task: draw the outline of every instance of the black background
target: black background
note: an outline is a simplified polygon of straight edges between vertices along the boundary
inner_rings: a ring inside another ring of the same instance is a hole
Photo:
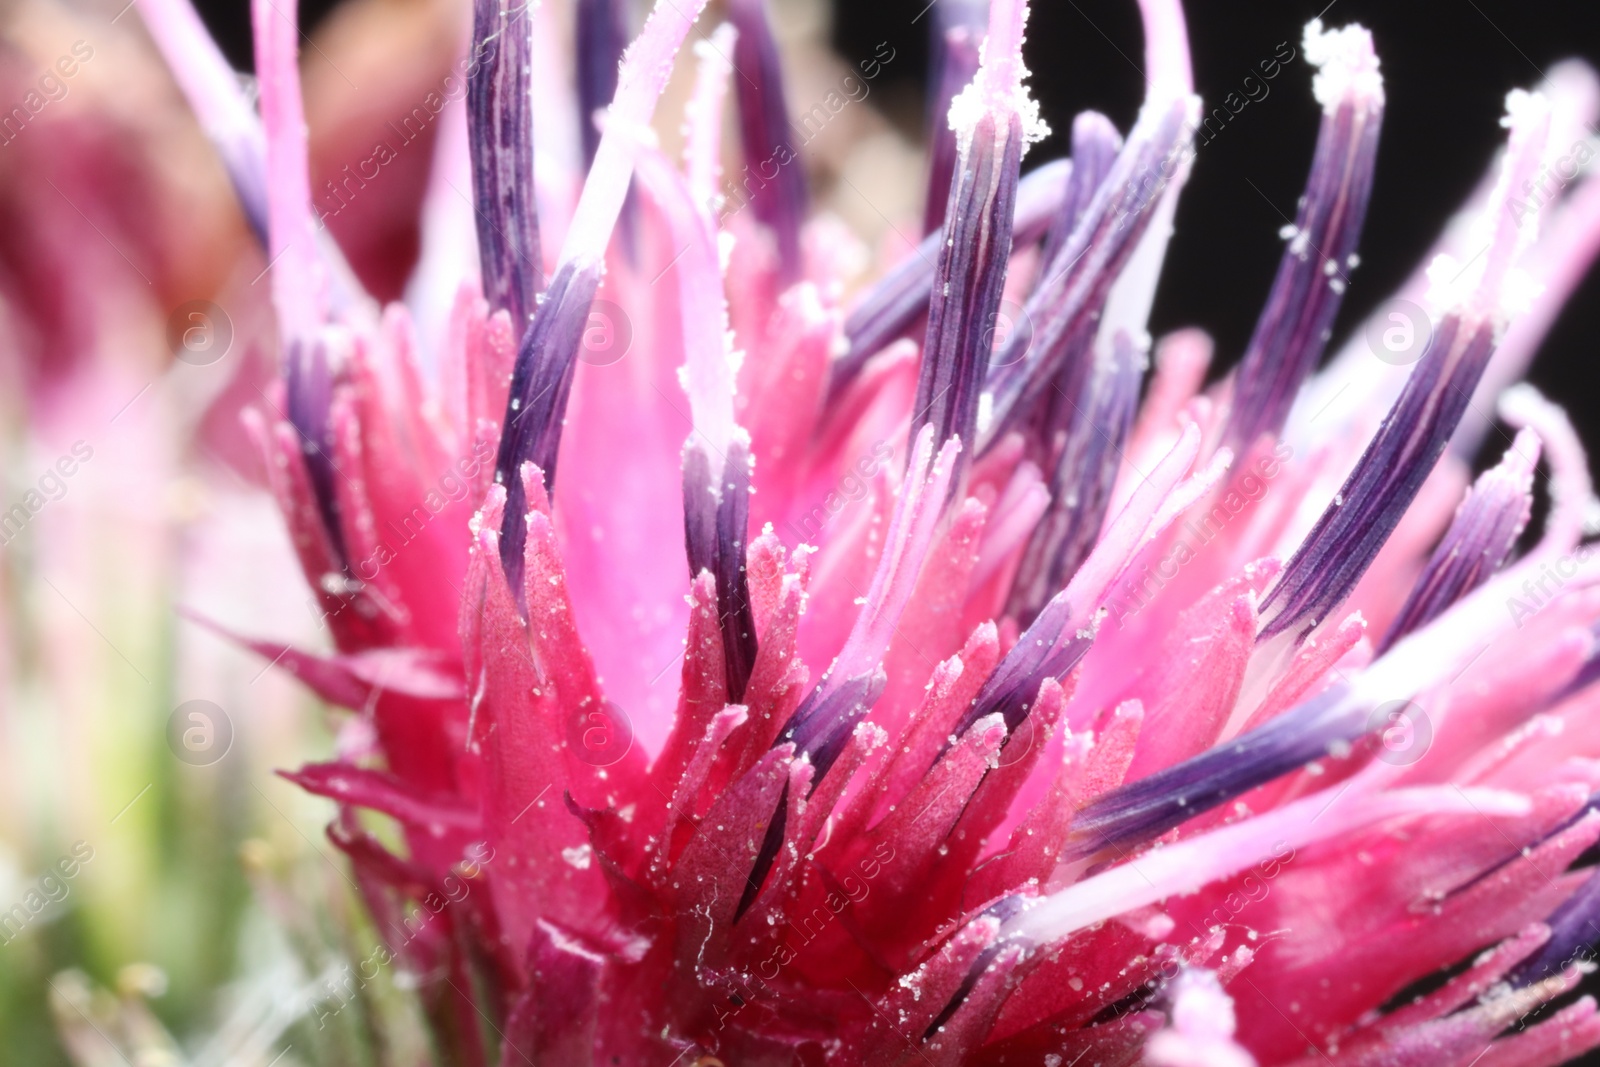
[[[1303,25],[1320,12],[1330,26],[1359,21],[1374,32],[1388,92],[1374,194],[1360,248],[1362,264],[1354,276],[1329,351],[1415,268],[1504,141],[1499,123],[1507,90],[1535,85],[1555,61],[1576,55],[1600,67],[1600,25],[1593,0],[1313,0],[1185,0],[1198,92],[1213,106],[1285,40],[1299,50]],[[1247,341],[1283,249],[1276,232],[1295,211],[1315,142],[1319,111],[1310,94],[1311,67],[1301,59],[1287,65],[1266,99],[1250,104],[1197,154],[1153,313],[1152,334],[1191,324],[1205,328],[1217,339],[1217,372],[1235,360]],[[1134,0],[1035,0],[1027,46],[1033,92],[1057,134],[1030,151],[1029,166],[1062,155],[1072,115],[1088,107],[1103,111],[1126,131],[1142,97],[1142,37]],[[1593,454],[1600,451],[1600,272],[1592,269],[1553,328],[1530,372],[1532,382],[1565,406]],[[896,48],[896,60],[884,68],[886,100],[914,101],[922,95],[932,15],[925,0],[835,0],[834,45],[847,60],[871,55],[882,40]],[[198,0],[203,14],[237,66],[249,66],[249,29],[245,0]],[[918,106],[889,107],[889,114],[913,137],[921,134]],[[333,6],[332,0],[306,0],[301,17],[311,26]]]

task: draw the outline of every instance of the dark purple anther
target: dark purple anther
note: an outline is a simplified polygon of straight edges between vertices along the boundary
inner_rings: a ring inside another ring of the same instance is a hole
[[[1591,793],[1584,804],[1574,812],[1530,841],[1507,850],[1502,859],[1482,869],[1472,878],[1453,887],[1450,891],[1451,896],[1459,895],[1492,878],[1511,865],[1526,862],[1530,853],[1566,833],[1600,808],[1600,793]],[[1572,864],[1576,867],[1588,866],[1587,860],[1595,853],[1592,846]],[[1547,708],[1558,703],[1573,691],[1569,689],[1545,704]],[[1592,937],[1600,944],[1600,931],[1596,931]]]
[[[896,339],[909,333],[927,309],[943,237],[943,230],[929,234],[916,250],[870,289],[847,318],[843,328],[847,350],[830,367],[829,401],[836,400],[870,358]],[[1013,252],[1028,247],[1044,234],[1059,211],[1072,168],[1067,160],[1057,160],[1039,167],[1020,180],[1017,189],[1012,237]]]
[[[1073,609],[1064,598],[1055,598],[1045,605],[985,683],[952,732],[952,737],[959,737],[986,715],[1001,713],[1008,733],[1014,732],[1028,714],[1045,678],[1062,679],[1080,662],[1093,643],[1093,632],[1080,632],[1062,642],[1062,637],[1072,620]]]
[[[1142,355],[1124,332],[1118,331],[1108,358],[1098,364],[1085,388],[1078,389],[1074,398],[1064,390],[1057,393],[1043,437],[1056,458],[1050,484],[1051,503],[1028,541],[1004,611],[1024,625],[1031,624],[1051,597],[1062,590],[1095,545],[1109,507],[1111,493],[1138,404],[1142,377]]]
[[[944,0],[935,6],[936,17],[930,21],[930,47],[928,110],[926,117],[929,169],[923,228],[923,234],[937,233],[942,229],[949,192],[958,157],[957,138],[948,121],[951,102],[973,79],[979,67],[979,47],[985,35],[989,19],[988,0]]]
[[[329,542],[342,569],[348,571],[349,563],[335,481],[339,474],[333,459],[334,450],[331,411],[334,383],[326,341],[295,339],[288,346],[285,374],[287,417],[297,433],[309,481]]]
[[[261,248],[269,249],[268,217],[265,162],[257,152],[241,158],[239,154],[223,152],[222,159],[245,219]]]
[[[929,306],[929,319],[910,431],[913,440],[925,423],[934,426],[933,441],[941,443],[956,435],[964,443],[974,439],[979,399],[988,365],[1011,246],[1013,211],[1024,136],[1021,118],[1014,113],[987,111],[976,120],[951,191]],[[952,490],[960,486],[962,478],[952,479]],[[971,462],[965,451],[957,462]]]
[[[1077,813],[1060,859],[1088,856],[1107,847],[1123,850],[1153,838],[1256,787],[1329,754],[1330,750],[1351,742],[1370,731],[1370,708],[1346,702],[1347,687],[1340,684],[1254,729],[1187,760],[1103,794]]]
[[[531,321],[522,334],[512,372],[494,475],[507,493],[500,549],[504,572],[519,604],[525,609],[523,550],[526,539],[526,494],[521,473],[528,462],[540,468],[546,490],[553,488],[560,440],[579,349],[602,276],[607,249],[626,198],[633,171],[638,130],[648,128],[679,48],[706,0],[655,5],[638,38],[624,53],[608,122],[564,239],[561,261],[542,299],[536,302],[531,287],[510,286],[525,302]],[[526,124],[492,126],[487,119],[503,111],[526,112],[529,42],[519,30],[516,47],[494,50],[503,66],[478,72],[480,94],[472,118],[474,131],[513,131],[508,151],[477,152],[477,177],[496,185],[503,176],[517,195],[507,202],[481,198],[479,203],[503,207],[506,218],[532,226],[533,188],[531,143],[522,139]],[[517,265],[534,266],[510,254],[507,244],[484,248],[485,277],[496,263],[507,269],[502,281],[533,277],[509,273]],[[479,0],[479,39],[494,9]],[[523,58],[514,63],[513,50]]]
[[[1441,322],[1431,347],[1414,369],[1403,390],[1345,483],[1294,555],[1262,603],[1260,640],[1292,631],[1298,643],[1347,598],[1415,498],[1463,416],[1495,346],[1493,328],[1488,321],[1451,312]]]
[[[540,239],[535,197],[533,136],[530,92],[533,26],[528,6],[502,7],[503,0],[475,0],[473,44],[467,95],[475,213],[483,289],[492,310],[507,310],[516,336],[521,337],[528,327],[542,283]]]
[[[1448,530],[1433,553],[1405,603],[1376,649],[1379,656],[1403,637],[1427,623],[1482,584],[1505,562],[1529,519],[1532,502],[1532,478],[1538,454],[1537,436],[1525,429],[1499,465],[1480,476],[1460,506]]]
[[[1577,673],[1552,702],[1556,703],[1600,680],[1600,650],[1591,653]],[[1600,649],[1600,623],[1590,625],[1590,631],[1594,640],[1596,649]]]
[[[766,878],[775,862],[786,832],[789,801],[789,788],[786,782],[768,826],[751,871],[748,876],[735,912],[735,922],[739,920],[754,902]]]
[[[496,460],[495,479],[507,493],[500,548],[503,568],[518,602],[522,602],[523,549],[526,538],[525,516],[527,501],[520,473],[523,463],[532,462],[542,470],[547,490],[553,488],[562,424],[573,379],[577,352],[588,324],[589,310],[600,281],[599,267],[576,268],[567,263],[556,273],[519,347],[511,381],[507,409]]]
[[[1524,987],[1557,975],[1574,964],[1595,961],[1594,945],[1600,944],[1600,871],[1589,876],[1545,921],[1551,932],[1549,940],[1537,951],[1519,965],[1507,978],[1514,987]]]
[[[1347,93],[1334,109],[1324,113],[1313,163],[1294,226],[1285,230],[1288,241],[1272,288],[1235,377],[1232,404],[1224,442],[1241,453],[1265,434],[1276,436],[1282,429],[1300,387],[1315,368],[1323,352],[1347,285],[1371,191],[1383,110],[1382,93]]]
[[[729,703],[742,703],[758,648],[745,570],[745,556],[750,490],[750,460],[745,443],[736,437],[728,450],[720,488],[712,483],[712,458],[698,439],[686,447],[684,462],[684,504],[687,551],[691,578],[709,570],[715,579]]]
[[[775,233],[780,275],[786,284],[798,280],[802,270],[800,231],[806,208],[807,190],[801,160],[791,141],[779,54],[763,0],[728,0],[728,18],[738,31],[732,63],[746,168],[741,184],[750,190],[756,216]]]
[[[1176,102],[1164,111],[1144,115],[1076,225],[1024,305],[1023,315],[1032,330],[1014,332],[994,358],[984,390],[992,395],[992,413],[979,439],[980,455],[1010,430],[1033,418],[1062,368],[1084,360],[1098,331],[1100,317],[1113,284],[1137,246],[1171,178],[1178,173],[1189,142],[1187,101]]]
[[[579,130],[585,166],[592,165],[601,133],[594,117],[612,102],[618,82],[620,60],[629,40],[623,7],[619,0],[578,0],[575,13],[577,46],[576,53],[576,79],[579,113]]]
[[[1041,252],[1041,280],[1065,266],[1063,262],[1051,269],[1058,255],[1087,211],[1096,193],[1114,165],[1123,145],[1123,139],[1109,119],[1098,112],[1086,111],[1078,114],[1073,121],[1071,154],[1072,170],[1060,207],[1051,224]]]
[[[886,676],[880,669],[871,675],[848,679],[836,687],[821,686],[814,690],[794,713],[780,734],[776,744],[794,743],[796,757],[806,756],[814,769],[811,786],[818,784],[843,752],[852,732],[880,696],[886,684]],[[785,830],[790,795],[786,786],[768,828],[736,913],[736,919],[742,916],[754,900],[775,861]]]
[[[797,754],[807,755],[816,771],[812,783],[818,782],[841,754],[852,731],[873,705],[886,684],[886,677],[880,668],[872,674],[844,680],[838,687],[818,686],[794,713],[779,736],[778,743],[794,742]]]
[[[924,1042],[931,1040],[964,1003],[983,974],[1005,948],[1017,945],[1033,946],[1032,940],[1021,934],[999,935],[976,955],[961,983],[945,1005],[929,1024],[921,1037]],[[991,918],[1003,923],[1024,911],[1026,898],[1015,894],[1001,898],[986,908],[977,918]]]

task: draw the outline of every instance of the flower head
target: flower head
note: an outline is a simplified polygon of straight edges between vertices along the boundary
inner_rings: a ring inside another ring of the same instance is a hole
[[[1042,122],[1023,85],[1024,0],[941,11],[941,107],[926,240],[849,301],[829,220],[809,219],[773,38],[761,0],[733,0],[728,25],[700,33],[701,4],[660,0],[618,66],[620,15],[606,0],[580,2],[577,112],[586,124],[586,176],[570,190],[537,166],[529,83],[538,12],[476,3],[471,90],[437,166],[471,165],[479,272],[460,279],[440,344],[428,351],[404,305],[380,311],[355,285],[310,212],[291,20],[269,0],[255,0],[262,115],[194,93],[270,254],[285,369],[279,398],[252,423],[336,650],[325,656],[254,642],[357,717],[332,760],[289,775],[340,806],[330,833],[422,992],[449,1063],[977,1063],[1328,1064],[1556,1064],[1600,1042],[1594,1000],[1576,999],[1522,1031],[1506,1029],[1576,988],[1600,918],[1600,882],[1567,867],[1600,837],[1600,736],[1592,729],[1600,575],[1584,542],[1595,505],[1584,457],[1560,410],[1514,380],[1562,291],[1600,243],[1600,187],[1588,179],[1528,210],[1519,195],[1596,102],[1594,76],[1566,70],[1538,92],[1511,94],[1505,158],[1434,261],[1431,314],[1375,324],[1317,373],[1358,253],[1385,96],[1371,35],[1359,27],[1305,30],[1322,122],[1307,187],[1259,322],[1237,370],[1203,390],[1209,342],[1185,331],[1150,346],[1147,315],[1201,119],[1177,0],[1145,0],[1147,101],[1126,135],[1093,113],[1072,121],[1071,158],[1019,174]],[[659,150],[650,122],[689,33],[701,37],[682,165]],[[1466,487],[1483,390],[1517,434],[1498,463]],[[735,67],[744,190],[719,195],[720,113]],[[160,41],[191,40],[183,0],[139,0]],[[1551,470],[1552,512],[1520,555],[1541,449]],[[374,836],[360,811],[382,812],[404,831],[398,850]],[[1472,964],[1424,995],[1400,994],[1467,959]],[[1007,305],[1027,328],[996,331]]]

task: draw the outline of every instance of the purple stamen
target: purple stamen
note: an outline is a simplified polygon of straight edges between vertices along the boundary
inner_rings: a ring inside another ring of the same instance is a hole
[[[748,520],[751,462],[745,442],[736,436],[731,442],[719,486],[713,483],[714,464],[702,441],[695,439],[686,447],[684,463],[684,499],[686,540],[691,578],[707,570],[714,576],[723,648],[728,703],[742,703],[758,649],[745,569],[745,548]]]
[[[523,464],[533,462],[542,472],[547,491],[553,487],[562,424],[591,304],[601,281],[605,252],[628,192],[639,144],[647,129],[681,43],[705,5],[705,0],[661,0],[653,9],[641,33],[623,57],[616,92],[597,152],[566,234],[559,265],[518,347],[496,461],[495,478],[507,493],[500,543],[503,570],[520,605],[525,595],[522,587],[526,500],[521,475]],[[532,216],[532,196],[511,206]],[[479,199],[480,226],[487,206],[498,207],[498,201]],[[492,132],[485,122],[493,107],[480,111],[481,133]],[[492,98],[503,98],[505,86],[497,80]],[[506,164],[510,151],[494,155],[497,166]],[[531,157],[522,176],[532,182]],[[479,13],[488,13],[487,0],[479,0]]]
[[[1592,946],[1600,943],[1600,872],[1593,874],[1544,921],[1550,929],[1550,936],[1544,945],[1516,968],[1507,978],[1514,987],[1525,987],[1558,974],[1576,962],[1593,960]]]
[[[1528,521],[1532,503],[1532,480],[1539,453],[1538,435],[1528,428],[1521,432],[1498,466],[1482,474],[1464,499],[1443,539],[1432,554],[1407,600],[1376,649],[1379,656],[1407,634],[1424,625],[1486,581],[1505,562]]]
[[[189,0],[141,0],[139,7],[145,23],[205,131],[219,153],[247,221],[263,248],[268,247],[268,198],[264,139],[261,124],[242,90],[240,82]]]
[[[793,744],[797,758],[808,758],[814,769],[813,786],[819,783],[841,754],[852,732],[880,696],[888,679],[881,664],[896,626],[910,598],[941,519],[949,486],[954,482],[960,442],[949,440],[933,457],[931,427],[917,434],[908,477],[901,493],[866,600],[843,649],[818,684],[786,722],[775,745]],[[762,850],[767,865],[758,864],[751,878],[758,887],[769,872],[787,805],[786,790]]]
[[[1371,56],[1370,38],[1366,38],[1366,58],[1374,69],[1371,79],[1348,77],[1348,58],[1329,62],[1329,75],[1344,74],[1343,89],[1325,110],[1311,170],[1294,225],[1284,231],[1289,238],[1273,286],[1236,375],[1229,423],[1223,441],[1238,452],[1248,448],[1263,434],[1277,435],[1282,429],[1298,391],[1320,360],[1342,301],[1371,192],[1384,104],[1381,86],[1375,88],[1376,59]]]
[[[592,164],[600,139],[600,131],[595,119],[597,114],[611,103],[616,91],[620,60],[628,41],[623,5],[616,0],[578,0],[575,12],[576,34],[576,83],[579,111],[579,131],[585,166]]]
[[[349,564],[335,479],[338,472],[333,460],[334,445],[331,415],[334,381],[325,339],[293,339],[288,342],[285,364],[285,396],[288,419],[297,432],[308,478],[330,546],[342,568],[348,571]]]
[[[1018,945],[1033,946],[1032,939],[1021,933],[999,935],[976,955],[961,983],[946,1004],[930,1023],[921,1038],[925,1042],[929,1041],[954,1015],[970,994],[985,971],[1005,948]],[[971,921],[986,918],[997,920],[1003,924],[1025,910],[1026,900],[1017,894],[996,900]]]
[[[945,0],[936,6],[936,17],[931,21],[928,108],[926,118],[929,164],[928,184],[923,227],[924,234],[937,234],[942,230],[949,193],[958,153],[957,139],[947,120],[951,104],[957,94],[971,82],[979,67],[979,47],[988,23],[989,0]]]
[[[808,758],[813,767],[812,787],[820,782],[842,753],[856,725],[862,720],[881,694],[886,684],[886,676],[880,668],[869,674],[858,675],[833,685],[822,685],[813,691],[795,712],[774,745],[794,744],[797,758]],[[786,785],[763,840],[735,915],[737,921],[753,902],[771,870],[784,837],[790,797]]]
[[[979,440],[980,454],[1033,412],[1064,364],[1082,360],[1096,336],[1099,320],[1112,287],[1148,227],[1170,175],[1178,170],[1189,139],[1189,101],[1183,100],[1143,116],[1076,227],[1024,305],[1024,316],[1032,325],[1031,338],[1016,331],[997,355],[984,390],[992,396],[992,412]],[[1026,352],[1015,351],[1026,342]]]
[[[468,80],[467,96],[474,199],[483,288],[492,310],[507,310],[518,338],[527,329],[542,284],[540,236],[536,208],[531,104],[532,22],[527,5],[513,9],[501,6],[505,0],[474,0],[473,56],[478,60]]]
[[[1063,679],[1082,659],[1092,645],[1094,638],[1092,631],[1080,632],[1062,640],[1076,613],[1065,597],[1056,596],[1047,603],[987,680],[952,732],[952,736],[959,737],[985,716],[997,713],[1002,714],[1008,734],[1015,731],[1026,717],[1045,677]]]
[[[1258,786],[1329,754],[1330,749],[1352,741],[1369,731],[1369,708],[1346,701],[1347,687],[1339,683],[1323,693],[1252,730],[1192,758],[1106,793],[1081,810],[1073,822],[1069,840],[1061,854],[1063,859],[1087,856],[1108,847],[1121,850],[1151,839]]]
[[[1126,334],[1118,330],[1109,357],[1094,368],[1092,379],[1072,397],[1064,391],[1068,386],[1059,382],[1043,438],[1057,457],[1050,485],[1051,503],[1027,544],[1004,611],[1025,625],[1031,623],[1054,594],[1064,587],[1094,546],[1105,519],[1126,440],[1132,428],[1142,381],[1142,357]]]
[[[617,87],[620,61],[628,41],[625,5],[619,0],[579,0],[574,13],[577,40],[575,77],[579,112],[579,132],[585,167],[593,164],[600,138],[597,116],[613,99]],[[631,189],[619,220],[621,247],[632,263],[637,250],[637,196]]]
[[[1347,598],[1416,496],[1449,441],[1494,350],[1494,329],[1490,322],[1472,313],[1452,313],[1442,320],[1431,348],[1415,367],[1402,392],[1355,467],[1263,601],[1261,640],[1292,630],[1298,643]]]
[[[763,0],[730,0],[727,16],[738,32],[733,59],[740,126],[749,177],[754,182],[752,203],[757,217],[773,231],[776,242],[780,275],[787,284],[799,279],[802,270],[800,232],[807,201],[805,176],[797,153],[788,136],[789,123],[779,54]]]
[[[818,782],[842,752],[852,730],[871,707],[886,684],[886,677],[880,668],[870,673],[855,676],[829,686],[818,686],[796,711],[776,743],[793,742],[798,753],[808,756],[816,770],[813,782]]]
[[[944,233],[929,306],[929,321],[912,421],[912,435],[928,423],[934,427],[934,440],[942,442],[953,436],[971,442],[976,426],[979,398],[991,347],[992,328],[998,313],[1011,243],[1012,215],[1024,138],[1020,116],[990,113],[979,116],[951,187]]]
[[[1001,0],[992,6],[981,66],[973,80],[951,103],[948,123],[957,136],[958,150],[929,305],[929,317],[911,423],[913,437],[928,425],[935,443],[954,439],[969,445],[973,440],[984,376],[987,370],[1012,243],[1013,220],[1021,157],[1027,145],[1048,133],[1022,84],[1027,72],[1021,58],[1022,37],[1028,14],[1026,0]],[[962,453],[950,485],[951,498],[960,497],[970,453]]]
[[[942,230],[929,234],[912,253],[869,290],[846,319],[843,330],[847,345],[846,353],[834,361],[830,369],[829,400],[837,399],[873,355],[912,330],[918,317],[927,310],[943,236]],[[1067,160],[1056,160],[1041,166],[1018,181],[1012,235],[1012,254],[1040,239],[1058,213],[1073,168]]]
[[[1226,455],[1215,457],[1209,467],[1185,481],[1181,492],[1173,493],[1198,454],[1200,432],[1192,425],[1107,527],[1093,551],[1073,575],[1069,584],[1050,599],[984,684],[954,732],[957,736],[988,714],[1000,713],[1010,733],[1026,718],[1041,683],[1048,677],[1061,680],[1077,666],[1096,639],[1097,615],[1119,575],[1142,546],[1161,533],[1178,513],[1214,485],[1225,467]]]
[[[1041,282],[1065,265],[1065,261],[1056,267],[1057,256],[1087,211],[1094,196],[1109,173],[1123,147],[1123,139],[1110,120],[1098,112],[1086,111],[1077,115],[1073,121],[1071,154],[1072,170],[1059,210],[1051,224],[1041,252]]]
[[[530,461],[542,471],[547,492],[553,488],[564,414],[576,366],[575,357],[588,323],[589,309],[600,282],[599,265],[580,267],[565,262],[554,276],[520,345],[510,385],[506,420],[496,457],[495,480],[506,488],[507,497],[500,547],[503,567],[510,585],[520,599],[522,595],[523,549],[526,538],[525,514],[527,502],[519,470]]]
[[[746,877],[740,900],[735,910],[734,921],[738,921],[754,902],[777,857],[786,833],[789,802],[789,786],[785,783],[750,872]]]
[[[258,57],[258,83],[274,101],[263,101],[261,116],[245,92],[240,76],[230,66],[189,0],[139,0],[138,6],[152,38],[203,129],[220,157],[247,223],[271,262],[276,262],[290,233],[284,229],[276,246],[271,238],[273,207],[272,182],[282,183],[284,174],[302,162],[281,160],[285,147],[282,139],[273,151],[280,156],[280,167],[270,181],[265,118],[270,111],[284,119],[273,124],[281,136],[300,111],[297,85],[291,88],[283,74],[292,64],[292,48],[287,56],[263,34],[257,41],[264,51]],[[315,277],[317,260],[324,267],[331,310],[342,313],[365,305],[366,297],[330,234],[319,225],[313,239],[314,256],[309,273],[296,257],[284,263],[284,274],[297,269],[306,282]],[[280,33],[295,16],[269,8],[275,32]],[[298,197],[299,181],[288,196]],[[292,95],[293,109],[282,107]],[[289,219],[279,216],[280,228]]]
[[[940,526],[950,485],[954,483],[960,441],[947,441],[935,458],[931,450],[932,430],[919,432],[912,450],[910,472],[901,489],[879,561],[862,608],[841,651],[814,690],[792,714],[777,743],[793,741],[798,755],[807,755],[818,769],[817,782],[840,752],[851,730],[880,694],[887,680],[881,664],[900,618],[913,593],[924,562]]]

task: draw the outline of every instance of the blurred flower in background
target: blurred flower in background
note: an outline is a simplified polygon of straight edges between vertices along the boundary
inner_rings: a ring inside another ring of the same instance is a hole
[[[317,621],[293,586],[292,559],[238,418],[275,374],[275,343],[261,255],[223,167],[132,9],[30,2],[6,9],[0,52],[0,375],[4,375],[4,514],[0,519],[4,698],[0,818],[0,1059],[14,1063],[123,1062],[118,1050],[165,1049],[169,1026],[203,1062],[267,1062],[280,1032],[304,1011],[302,992],[320,963],[294,954],[295,943],[326,955],[353,926],[341,906],[345,880],[318,858],[321,819],[270,772],[326,748],[320,717],[293,685],[179,615],[179,607],[315,642]],[[301,880],[295,903],[277,924],[251,878]]]

